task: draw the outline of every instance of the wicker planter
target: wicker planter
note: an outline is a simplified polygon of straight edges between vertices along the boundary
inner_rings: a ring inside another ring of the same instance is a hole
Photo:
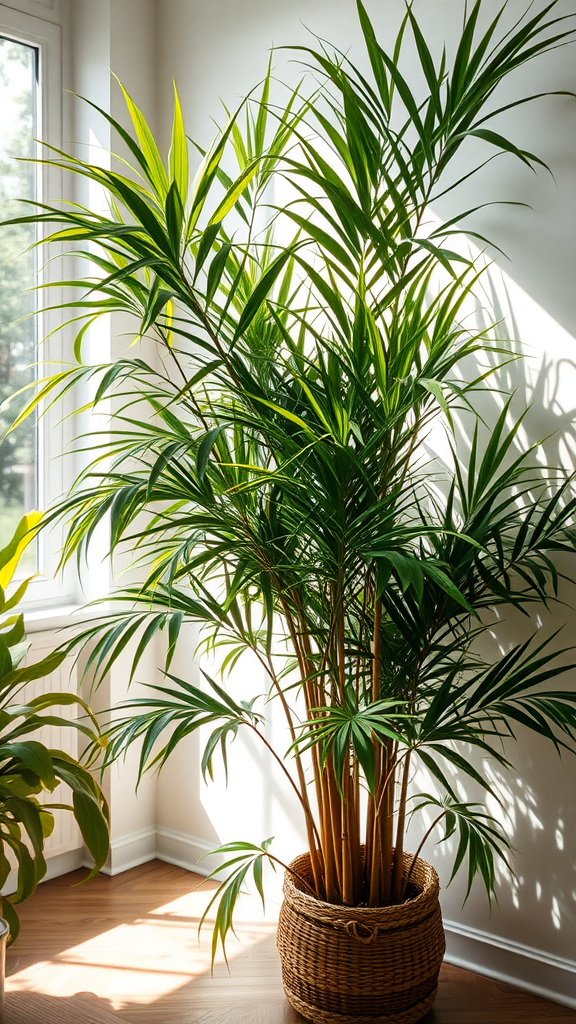
[[[284,989],[289,1003],[305,1018],[320,1024],[414,1024],[424,1016],[434,1001],[445,944],[439,901],[439,885],[437,873],[426,861],[419,859],[411,877],[419,895],[402,905],[382,908],[347,908],[319,901],[302,890],[292,876],[285,874],[284,901],[280,913],[277,942],[280,954]],[[293,861],[291,867],[305,877],[311,877],[309,855],[305,854]],[[411,863],[411,855],[405,855],[405,863]]]

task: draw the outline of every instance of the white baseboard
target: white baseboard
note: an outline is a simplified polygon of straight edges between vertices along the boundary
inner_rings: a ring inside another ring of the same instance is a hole
[[[76,870],[83,866],[83,848],[76,849],[52,856],[47,859],[47,872],[43,881],[58,877]]]
[[[111,840],[109,856],[106,863],[101,870],[105,875],[114,876],[122,872],[150,861],[156,858],[156,828],[152,826]],[[90,864],[89,858],[83,862]]]
[[[104,874],[112,876],[155,859],[161,860],[189,871],[206,876],[212,873],[221,863],[221,858],[212,854],[216,846],[197,837],[159,826],[151,827],[113,839],[110,844],[110,852],[107,862],[101,870]],[[83,864],[90,867],[90,859],[85,850]]]
[[[211,844],[202,839],[157,825],[156,832],[157,851],[156,855],[158,859],[204,876],[208,876],[219,867],[222,861],[220,855],[214,855],[215,844]]]
[[[54,878],[67,874],[76,870],[84,865],[84,851],[81,848],[55,855],[47,858],[47,872],[41,882]],[[17,885],[17,870],[15,867],[10,873],[2,890],[2,894],[7,895],[16,891]]]
[[[444,920],[447,944],[445,958],[447,962],[467,969],[548,999],[576,1009],[576,961],[563,958],[451,920]]]

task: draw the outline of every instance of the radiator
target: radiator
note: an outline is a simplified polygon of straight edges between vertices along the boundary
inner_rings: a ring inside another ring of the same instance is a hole
[[[56,809],[53,813],[55,820],[54,831],[45,843],[45,855],[47,859],[82,848],[82,840],[80,831],[71,812]],[[18,700],[24,702],[49,691],[68,692],[77,692],[77,671],[72,658],[65,660],[55,672],[45,678],[39,679],[27,684]],[[48,747],[62,750],[72,756],[77,757],[84,739],[84,735],[73,728],[46,726],[37,732],[30,734],[30,738],[38,739]],[[33,644],[26,661],[36,661],[48,655],[54,648],[54,633],[44,635],[40,633],[33,636]],[[39,798],[41,802],[71,803],[71,793],[68,787],[61,783],[52,794],[48,793],[41,794]],[[45,713],[52,713],[71,720],[76,719],[79,711],[83,715],[83,709],[71,705],[60,708],[56,706]]]

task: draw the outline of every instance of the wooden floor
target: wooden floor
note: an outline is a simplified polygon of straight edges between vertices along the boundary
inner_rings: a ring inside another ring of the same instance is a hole
[[[197,891],[198,876],[156,861],[112,878],[100,876],[86,886],[71,887],[81,873],[42,883],[34,897],[21,908],[22,931],[16,945],[8,951],[6,996],[4,1024],[243,1024],[301,1024],[301,1018],[284,1002],[272,923],[263,921],[250,901],[244,905],[238,930],[239,942],[230,941],[230,974],[221,961],[210,975],[209,928],[198,945],[196,925],[208,898],[206,889]],[[541,1024],[576,1020],[576,1012],[450,966],[444,966],[436,1006],[421,1024]]]

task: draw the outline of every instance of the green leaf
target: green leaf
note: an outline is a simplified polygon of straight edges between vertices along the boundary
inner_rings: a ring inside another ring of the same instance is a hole
[[[207,432],[203,438],[199,446],[196,462],[196,470],[199,480],[203,482],[207,467],[209,458],[215,443],[221,433],[225,428],[227,424],[220,424]]]
[[[242,336],[253,321],[256,314],[264,302],[269,296],[274,285],[285,265],[293,257],[293,250],[292,246],[279,254],[271,263],[252,292],[243,310],[234,333],[234,341]]]
[[[20,521],[12,538],[8,545],[0,551],[0,587],[5,591],[11,580],[23,552],[35,537],[42,518],[42,512],[33,511],[24,516]]]
[[[224,218],[233,208],[243,194],[254,177],[257,173],[260,165],[260,158],[258,158],[245,168],[233,184],[229,188],[224,198],[210,219],[208,226],[209,227],[215,224],[220,224]]]
[[[208,306],[211,303],[220,285],[221,281],[232,247],[230,243],[224,243],[213,258],[208,271],[206,289],[206,302]]]
[[[532,169],[532,164],[537,164],[549,170],[548,165],[536,155],[525,150],[521,150],[510,141],[500,134],[490,129],[480,128],[475,128],[464,134],[474,137],[479,138],[489,143],[502,151],[507,152],[515,156]]]
[[[142,113],[125,89],[121,82],[117,79],[121,89],[148,169],[148,177],[150,182],[159,198],[163,201],[169,189],[169,181],[160,152],[147,123]],[[181,159],[181,140],[178,153]],[[176,117],[176,108],[175,104],[175,119]]]
[[[422,564],[422,569],[423,573],[433,580],[450,598],[472,615],[477,617],[477,613],[470,604],[462,593],[454,584],[447,574],[437,566],[426,560]]]
[[[186,206],[189,180],[188,145],[183,120],[181,106],[175,82],[174,84],[174,113],[171,146],[169,156],[169,168],[171,177],[178,191],[182,206]]]
[[[88,878],[93,878],[104,865],[109,853],[109,834],[107,822],[103,814],[99,803],[92,794],[85,792],[81,788],[73,788],[73,801],[74,815],[79,826],[83,839],[95,862],[94,866],[90,872]],[[68,772],[68,780],[73,777],[73,773]]]
[[[420,377],[418,380],[418,384],[431,393],[434,397],[451,422],[450,412],[449,407],[444,395],[441,384],[437,381]]]
[[[176,182],[172,182],[167,193],[165,206],[168,235],[172,246],[173,251],[179,260],[180,253],[183,223],[184,223],[184,211],[181,199]],[[156,315],[152,318],[157,319]]]
[[[0,760],[5,760],[13,757],[19,759],[23,764],[37,775],[46,789],[52,791],[57,783],[51,758],[44,745],[36,741],[31,740],[24,742],[12,742],[8,744],[0,744]]]
[[[1,896],[1,912],[2,916],[7,923],[9,927],[8,945],[11,945],[18,937],[20,929],[20,922],[16,911],[11,901],[6,896]]]

